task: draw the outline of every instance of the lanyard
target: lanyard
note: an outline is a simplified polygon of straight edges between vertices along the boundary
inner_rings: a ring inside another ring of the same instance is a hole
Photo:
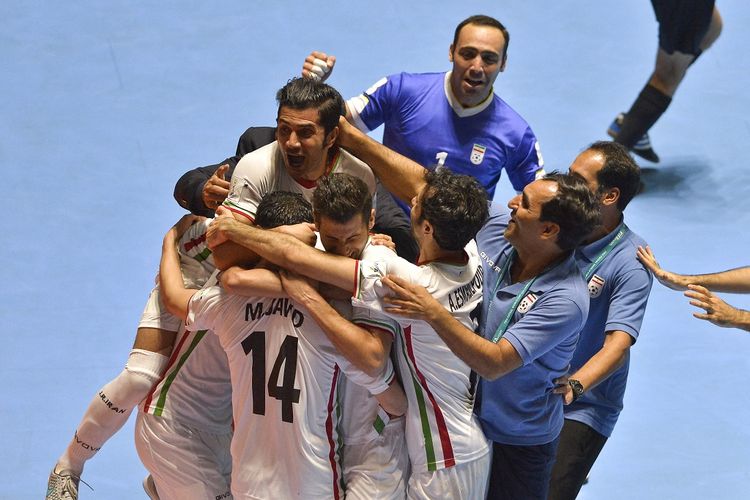
[[[513,303],[495,332],[492,338],[492,343],[497,343],[502,337],[508,328],[514,313],[520,302],[525,296],[537,277],[536,276],[528,281],[521,292],[516,295]],[[500,272],[493,291],[487,314],[487,319],[489,317],[497,291],[504,276],[509,270],[511,264],[516,254],[515,248],[513,249],[506,260]]]
[[[594,273],[601,265],[608,254],[622,241],[624,236],[628,233],[629,229],[624,222],[620,226],[619,230],[613,239],[595,258],[586,270],[584,274],[584,280],[588,283]]]

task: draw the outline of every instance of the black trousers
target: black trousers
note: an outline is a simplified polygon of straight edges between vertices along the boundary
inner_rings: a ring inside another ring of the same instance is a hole
[[[570,419],[565,419],[557,451],[557,457],[552,472],[549,493],[549,500],[573,500],[577,497],[578,493],[595,461],[607,440],[607,438],[587,425]]]
[[[544,445],[521,446],[493,443],[493,455],[487,500],[546,500],[551,470],[554,462],[558,439]]]

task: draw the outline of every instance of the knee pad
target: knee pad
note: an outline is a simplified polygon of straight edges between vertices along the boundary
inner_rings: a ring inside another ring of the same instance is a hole
[[[110,395],[112,399],[118,399],[120,404],[134,406],[140,402],[160,379],[168,363],[168,357],[151,351],[139,349],[133,349],[128,358],[125,368],[112,383],[115,394]]]

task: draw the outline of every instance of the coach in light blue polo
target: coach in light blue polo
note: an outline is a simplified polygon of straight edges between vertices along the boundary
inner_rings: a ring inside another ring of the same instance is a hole
[[[570,500],[576,497],[592,466],[613,430],[621,410],[629,368],[630,348],[638,338],[652,283],[652,276],[636,258],[637,247],[647,244],[626,225],[622,212],[640,188],[640,170],[623,146],[609,141],[602,141],[593,144],[576,158],[570,168],[570,173],[584,179],[599,200],[602,222],[575,252],[575,259],[587,283],[590,300],[590,312],[571,363],[570,375],[558,380],[558,389],[565,401],[565,419],[550,483],[549,500]]]
[[[488,499],[546,499],[560,431],[563,426],[563,399],[555,391],[557,378],[566,374],[589,309],[589,300],[586,284],[574,260],[573,251],[599,222],[597,201],[583,180],[570,176],[549,175],[524,187],[524,192],[509,202],[510,216],[493,208],[490,218],[476,238],[484,268],[484,299],[480,313],[481,334],[487,342],[470,342],[479,345],[478,353],[488,352],[497,369],[485,369],[481,362],[475,365],[480,376],[477,413],[487,438],[493,442],[493,458]]]
[[[619,233],[623,233],[622,240],[589,278],[588,284],[591,301],[588,319],[581,333],[579,342],[571,363],[571,374],[580,368],[602,348],[604,341],[604,332],[617,330],[625,332],[632,337],[633,344],[638,337],[652,283],[652,276],[635,257],[638,246],[645,246],[646,242],[631,230],[622,222],[616,229],[602,239],[581,247],[576,253],[576,262],[584,273]],[[565,418],[585,423],[607,438],[611,435],[622,407],[629,366],[629,355],[620,367],[603,381],[591,389],[584,392],[580,397],[565,408]]]
[[[514,249],[503,235],[509,219],[507,214],[493,213],[491,219],[476,237],[479,249],[501,249],[496,259],[484,259],[485,266],[484,299],[480,321],[484,337],[491,340],[503,338],[511,343],[522,359],[523,366],[493,381],[480,380],[480,404],[477,412],[487,438],[495,442],[511,445],[528,446],[542,445],[555,441],[563,425],[563,408],[561,396],[553,393],[555,379],[567,373],[577,344],[580,332],[587,318],[589,307],[588,293],[572,253],[531,282],[510,283],[509,269]],[[505,316],[520,296],[506,331],[500,336],[497,331],[503,322]]]

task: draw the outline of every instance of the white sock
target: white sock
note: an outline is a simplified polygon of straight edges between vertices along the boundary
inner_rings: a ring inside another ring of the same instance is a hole
[[[92,457],[103,445],[111,437],[124,425],[133,409],[148,393],[164,372],[169,357],[153,352],[134,348],[130,354],[124,370],[117,377],[101,388],[88,407],[70,443],[56,465],[55,470],[67,469],[80,476],[86,461]]]

